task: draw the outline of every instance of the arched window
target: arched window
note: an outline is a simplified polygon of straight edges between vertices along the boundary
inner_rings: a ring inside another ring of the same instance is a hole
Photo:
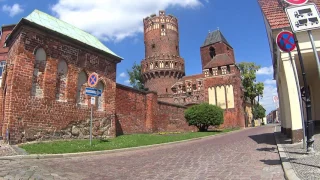
[[[31,95],[34,96],[39,97],[43,97],[43,85],[44,75],[46,64],[46,53],[44,49],[42,48],[40,48],[36,51],[35,56],[35,60],[33,76],[32,81],[32,86]]]
[[[104,88],[105,90],[104,84],[100,81],[97,85],[97,89],[101,90],[102,92],[101,96],[98,96],[96,99],[96,105],[99,111],[100,110],[104,110]]]
[[[210,54],[211,59],[212,58],[216,56],[216,53],[214,48],[212,47],[209,48]]]
[[[77,103],[82,104],[86,104],[87,102],[85,94],[85,90],[87,82],[88,76],[87,78],[87,74],[83,71],[81,71],[78,76],[77,91]]]
[[[67,77],[68,68],[66,62],[63,60],[59,60],[57,72],[57,76],[56,91],[56,99],[59,100],[65,100],[66,89]]]

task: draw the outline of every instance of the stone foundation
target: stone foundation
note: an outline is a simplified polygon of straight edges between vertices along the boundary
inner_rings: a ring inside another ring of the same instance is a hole
[[[38,141],[48,140],[67,139],[89,139],[90,135],[90,119],[86,119],[88,120],[81,121],[77,123],[72,123],[70,124],[65,128],[61,130],[57,131],[44,130],[36,129],[28,129],[23,132],[22,133],[22,142],[33,141],[37,140]],[[103,138],[103,139],[111,137],[111,120],[107,118],[96,118],[98,119],[93,119],[92,126],[92,137],[95,138]]]
[[[296,143],[301,142],[302,139],[303,141],[303,129],[300,129],[296,130],[292,130],[291,134],[292,133],[291,141],[292,143]]]
[[[281,127],[281,133],[285,134],[286,131],[284,127]]]
[[[288,138],[292,138],[292,132],[291,128],[286,128],[286,134]]]

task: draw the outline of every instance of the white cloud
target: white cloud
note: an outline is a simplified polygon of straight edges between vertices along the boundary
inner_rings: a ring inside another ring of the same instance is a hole
[[[122,79],[123,78],[127,77],[127,74],[124,72],[123,72],[119,75]]]
[[[23,12],[24,11],[19,4],[15,3],[15,4],[11,6],[7,5],[3,5],[2,8],[3,11],[9,13],[9,16],[12,17],[13,17],[18,14]]]
[[[273,66],[268,66],[270,67],[263,67],[258,70],[256,74],[259,75],[273,75]]]
[[[131,0],[90,0],[92,1],[84,0],[58,0],[57,4],[52,6],[52,10],[58,18],[67,22],[94,35],[102,40],[109,41],[119,41],[128,37],[134,37],[138,33],[143,32],[143,18],[159,12],[157,11],[171,7],[193,8],[202,6],[200,0],[138,0],[135,1]]]
[[[271,79],[267,79],[264,81],[264,85],[275,85],[276,83],[276,81]]]
[[[129,85],[130,85],[130,80],[128,80],[130,79],[126,80],[125,79],[124,84]]]
[[[266,114],[275,109],[276,109],[276,106],[274,102],[273,101],[273,96],[278,96],[277,90],[276,86],[272,85],[265,85],[264,88],[263,96],[264,97],[260,98],[260,103],[266,110]]]

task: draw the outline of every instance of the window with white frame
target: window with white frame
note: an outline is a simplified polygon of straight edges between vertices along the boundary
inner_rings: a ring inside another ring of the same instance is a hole
[[[222,72],[223,75],[227,74],[227,67],[226,66],[222,66],[221,68]]]
[[[0,61],[0,78],[2,78],[2,75],[5,69],[6,61]]]

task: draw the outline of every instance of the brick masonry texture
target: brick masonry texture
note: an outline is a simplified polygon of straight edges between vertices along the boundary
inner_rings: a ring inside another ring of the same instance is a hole
[[[277,29],[290,27],[290,24],[288,19],[286,15],[285,8],[289,6],[289,4],[284,1],[280,0],[258,0],[259,3],[263,13],[267,20],[272,30],[273,29]],[[309,0],[308,3],[314,3],[316,4],[319,9],[320,7],[320,1],[318,0]]]
[[[42,159],[0,160],[1,169],[0,174],[0,179],[70,179],[74,180],[83,179],[97,180],[101,179],[124,180],[191,180],[281,180],[285,179],[273,133],[274,127],[264,126],[265,127],[254,128],[217,137],[213,137],[176,144],[140,149],[89,156],[61,158]],[[316,175],[320,163],[319,157],[309,156],[305,156],[303,150],[298,144],[296,149],[298,153],[292,153],[297,166],[301,166],[304,168],[299,168],[299,173],[308,172],[305,179],[320,179]],[[319,151],[319,146],[316,145],[317,151]]]
[[[222,86],[232,85],[234,93],[234,108],[226,108],[224,112],[225,121],[221,128],[244,127],[244,119],[241,83],[239,70],[232,64],[226,64],[229,73],[223,74],[219,63],[218,75],[213,76],[210,68],[210,75],[200,74],[185,77],[185,68],[184,59],[179,56],[179,44],[178,23],[177,19],[160,11],[160,16],[152,16],[152,20],[159,23],[151,24],[150,19],[144,18],[146,55],[145,59],[141,62],[143,76],[146,80],[147,92],[137,90],[116,83],[116,64],[121,61],[114,57],[96,50],[91,47],[32,26],[23,24],[18,26],[8,44],[10,48],[8,54],[3,53],[6,57],[7,65],[0,91],[0,121],[1,133],[5,138],[5,131],[9,129],[11,143],[18,143],[36,140],[78,138],[88,138],[88,133],[90,113],[90,99],[84,93],[85,87],[89,87],[86,81],[89,74],[96,72],[99,76],[99,80],[104,88],[102,96],[97,101],[94,111],[93,133],[94,137],[109,137],[123,134],[146,133],[169,131],[173,132],[196,131],[196,127],[188,125],[184,117],[184,111],[191,105],[209,101],[208,88]],[[218,54],[227,54],[235,63],[233,48],[223,43],[219,42],[200,49],[203,66],[213,60],[209,55],[209,49],[212,45]],[[191,83],[187,90],[192,88],[192,93],[186,97],[187,93],[183,88],[179,93],[174,93],[172,88],[181,85],[186,86]],[[46,59],[36,59],[36,55],[42,48],[45,52]],[[159,22],[164,22],[164,29]]]
[[[109,136],[115,136],[115,116],[115,101],[116,85],[115,80],[116,68],[116,64],[111,58],[93,51],[87,48],[66,41],[34,28],[26,26],[22,26],[19,33],[15,34],[14,38],[11,42],[7,62],[5,94],[4,102],[5,110],[2,131],[3,137],[6,128],[10,129],[10,138],[12,143],[20,143],[28,140],[41,139],[47,136],[60,136],[63,131],[71,124],[80,124],[80,122],[87,120],[90,116],[89,100],[87,98],[86,104],[80,104],[76,103],[78,75],[83,69],[87,75],[92,72],[96,72],[100,75],[100,80],[106,86],[103,94],[104,102],[108,102],[103,105],[103,110],[94,109],[94,116],[97,122],[106,118],[111,124],[111,128]],[[31,96],[33,72],[34,71],[35,57],[34,53],[38,48],[42,48],[46,51],[47,57],[43,78],[39,85],[43,88],[43,97]],[[68,65],[68,70],[65,100],[61,101],[56,100],[57,68],[58,60],[64,60]]]
[[[116,103],[116,129],[117,135],[125,134],[142,133],[160,132],[164,131],[173,132],[178,131],[182,132],[187,131],[196,131],[196,127],[188,125],[184,117],[184,112],[186,107],[168,103],[164,102],[158,101],[158,95],[154,92],[144,92],[138,91],[132,88],[117,84]]]
[[[145,80],[145,85],[149,90],[157,92],[158,98],[160,101],[177,104],[187,107],[205,102],[209,102],[208,89],[213,88],[230,85],[233,87],[234,107],[225,109],[224,114],[224,123],[221,127],[227,128],[238,127],[245,127],[244,113],[243,94],[241,87],[240,71],[235,65],[235,60],[234,51],[232,47],[224,42],[217,42],[206,46],[200,47],[202,69],[209,74],[198,74],[189,76],[185,76],[184,65],[184,59],[180,58],[179,46],[178,20],[170,15],[166,15],[164,11],[159,11],[159,16],[153,15],[144,19],[145,59],[141,61],[142,73]],[[210,55],[210,48],[214,48],[216,55],[223,55],[213,58]],[[228,74],[222,74],[222,66],[228,69]],[[218,65],[214,67],[205,68],[209,63]],[[212,75],[213,68],[217,68],[217,75]],[[218,57],[226,57],[231,60],[227,61]],[[160,128],[162,123],[158,122],[156,127]],[[175,113],[181,113],[182,117],[183,111],[178,111]]]
[[[5,43],[5,41],[6,37],[10,34],[15,26],[13,25],[8,26],[2,27],[2,32],[0,40],[0,61],[5,61],[7,58],[7,54],[9,50],[9,48],[8,47],[4,47]],[[2,134],[3,116],[3,103],[0,103],[0,135]],[[0,100],[3,100],[3,90],[4,89],[0,88]]]
[[[201,59],[202,63],[202,69],[204,69],[204,67],[213,59],[210,56],[210,47],[213,47],[215,50],[216,54],[224,54],[224,53],[228,54],[231,59],[233,60],[235,59],[233,50],[232,49],[232,48],[225,44],[221,42],[219,43],[215,43],[217,44],[210,45],[203,47],[200,48]],[[235,64],[235,61],[234,62]]]
[[[245,127],[244,111],[243,107],[244,107],[243,97],[243,93],[240,87],[241,85],[241,80],[239,75],[239,71],[237,72],[236,70],[236,74],[231,75],[233,74],[218,77],[210,78],[206,78],[204,82],[204,89],[208,89],[209,87],[213,87],[229,85],[233,85],[234,87],[234,108],[227,108],[224,112],[224,122],[222,126],[220,126],[225,128],[240,127]],[[208,102],[209,101],[208,92],[209,91],[204,91],[205,96],[205,100]]]
[[[164,11],[160,11],[158,16],[148,17],[143,20],[144,26],[145,57],[141,64],[142,66],[142,71],[145,81],[145,87],[152,91],[156,91],[159,96],[167,96],[171,97],[170,92],[171,86],[183,76],[185,75],[184,59],[180,58],[179,45],[178,22],[176,18],[170,15],[166,15]],[[168,102],[173,102],[170,98]]]

